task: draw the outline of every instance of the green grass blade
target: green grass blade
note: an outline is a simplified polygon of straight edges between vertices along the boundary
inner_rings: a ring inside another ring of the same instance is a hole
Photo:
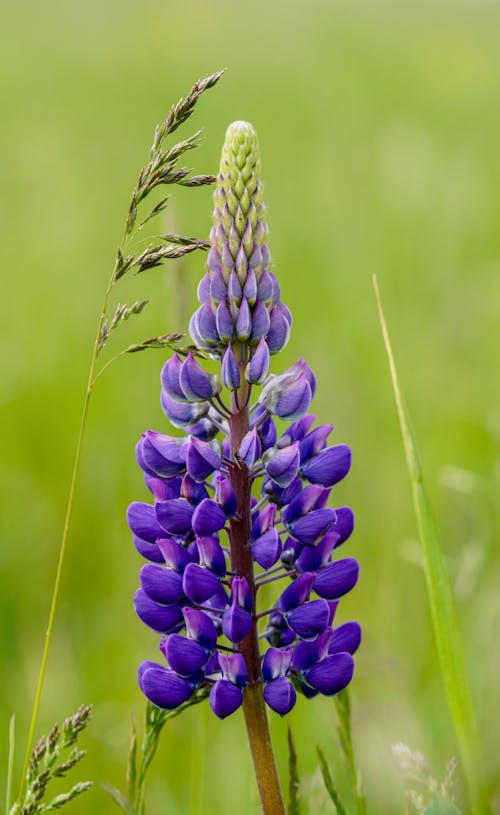
[[[9,744],[8,761],[6,787],[6,806],[5,811],[6,815],[9,815],[12,788],[14,764],[15,742],[15,716],[14,712],[11,716],[9,726]]]
[[[318,745],[316,748],[325,787],[336,809],[337,815],[348,815],[348,812],[333,783],[328,765],[324,755]]]
[[[299,790],[300,784],[299,780],[297,756],[296,750],[291,728],[288,726],[288,741],[289,763],[288,807],[287,815],[300,815],[300,805]]]
[[[402,401],[397,372],[376,278],[374,275],[373,281],[384,342],[388,358],[394,393],[409,473],[421,541],[429,604],[438,654],[441,673],[467,781],[470,804],[474,815],[487,815],[490,811],[480,780],[479,741],[474,711],[467,678],[453,595],[438,532],[427,493],[413,433]]]

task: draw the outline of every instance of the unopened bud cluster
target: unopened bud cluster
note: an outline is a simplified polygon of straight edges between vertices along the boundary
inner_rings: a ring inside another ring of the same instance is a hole
[[[291,314],[281,302],[278,282],[270,270],[257,140],[253,127],[238,121],[227,130],[215,195],[215,209],[207,271],[198,288],[201,305],[190,322],[194,344],[220,362],[220,376],[209,374],[193,353],[182,359],[176,354],[164,364],[161,376],[161,406],[173,425],[185,433],[175,437],[151,430],[144,433],[137,446],[137,458],[153,500],[130,505],[127,518],[139,553],[150,562],[142,567],[135,603],[137,614],[146,625],[163,635],[159,646],[166,662],[145,661],[139,669],[139,683],[146,696],[159,708],[176,708],[200,692],[209,692],[211,707],[220,719],[240,707],[246,683],[262,683],[265,702],[282,716],[295,705],[297,690],[307,696],[336,694],[350,682],[361,631],[356,621],[334,625],[339,599],[353,588],[359,576],[355,558],[337,558],[337,549],[353,532],[353,516],[349,507],[328,507],[333,487],[350,471],[351,451],[345,444],[327,445],[333,425],[314,425],[315,417],[308,412],[316,389],[315,375],[302,359],[282,374],[270,375],[270,356],[280,350],[289,338]],[[237,544],[251,553],[250,571],[238,568]],[[235,530],[248,515],[248,535],[240,545]],[[261,648],[257,674],[249,659],[252,647]],[[248,482],[246,505],[241,498],[241,477]],[[235,435],[236,423],[246,422],[243,434]],[[262,608],[261,595],[269,601]]]

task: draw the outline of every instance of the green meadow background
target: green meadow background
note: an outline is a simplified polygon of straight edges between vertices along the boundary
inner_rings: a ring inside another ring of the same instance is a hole
[[[303,355],[318,373],[319,385],[314,408],[319,420],[335,422],[335,439],[353,446],[352,475],[336,489],[336,502],[352,504],[358,526],[344,552],[361,560],[361,580],[339,611],[339,620],[357,618],[365,630],[352,689],[355,746],[373,814],[403,813],[403,790],[390,748],[397,741],[424,752],[438,777],[457,748],[438,672],[409,485],[370,277],[378,276],[402,380],[439,523],[454,588],[484,752],[482,762],[497,814],[500,810],[499,711],[500,627],[500,383],[498,372],[500,321],[500,4],[496,2],[376,2],[255,0],[251,3],[106,0],[19,2],[3,6],[0,30],[1,344],[0,768],[5,776],[9,716],[16,711],[16,768],[19,773],[45,628],[89,357],[101,301],[123,225],[129,194],[149,149],[154,125],[199,76],[225,66],[228,72],[217,88],[206,94],[184,136],[203,125],[207,137],[202,148],[187,156],[199,172],[215,172],[226,125],[236,118],[249,119],[259,131],[274,269],[296,320],[289,345],[274,365],[275,372]],[[166,354],[154,350],[120,359],[99,382],[93,395],[38,733],[85,702],[94,704],[94,720],[83,742],[89,754],[73,777],[123,785],[131,716],[141,720],[144,703],[136,684],[136,665],[155,656],[158,638],[136,620],[131,603],[141,564],[125,522],[126,505],[147,495],[134,456],[135,439],[148,427],[170,432],[159,407],[159,372]],[[241,712],[222,723],[206,707],[189,711],[166,727],[151,777],[148,813],[174,815],[254,815],[258,807]],[[110,348],[185,327],[205,258],[195,253],[183,262],[127,280],[115,293],[122,303],[150,296],[151,306],[116,332]],[[321,744],[343,789],[332,700],[300,700],[289,719],[295,732],[301,773],[313,796],[319,794],[314,745]],[[205,238],[211,223],[211,190],[178,190],[162,227]],[[99,784],[67,810],[75,814],[119,812]],[[286,722],[271,716],[280,769],[286,779]],[[316,798],[310,813],[332,812]]]

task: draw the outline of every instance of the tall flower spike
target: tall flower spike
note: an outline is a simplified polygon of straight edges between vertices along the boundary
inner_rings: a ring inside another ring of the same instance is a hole
[[[221,720],[243,707],[264,815],[285,815],[267,723],[266,707],[283,717],[295,706],[298,693],[304,698],[339,693],[351,679],[362,630],[354,620],[332,628],[334,615],[342,597],[354,587],[358,578],[358,562],[352,557],[337,558],[337,549],[353,532],[353,513],[348,507],[328,507],[330,496],[351,468],[351,451],[345,444],[327,445],[333,424],[314,426],[315,416],[307,412],[316,390],[316,376],[302,358],[282,373],[270,375],[270,357],[282,348],[290,334],[291,314],[280,300],[280,287],[270,268],[257,138],[252,125],[237,121],[227,129],[214,198],[215,210],[206,272],[197,290],[201,305],[189,323],[193,341],[218,363],[218,375],[208,372],[195,352],[183,359],[175,355],[163,365],[161,406],[173,425],[185,432],[181,438],[146,430],[135,451],[152,496],[151,503],[133,502],[127,514],[137,550],[149,563],[142,567],[134,604],[140,620],[162,636],[160,646],[166,665],[146,660],[139,669],[139,685],[146,696],[159,708],[172,709],[207,696],[214,714]],[[280,582],[272,607],[262,612],[259,591]],[[285,424],[278,435],[275,419]]]
[[[201,305],[191,320],[190,329],[193,341],[202,348],[218,352],[233,341],[256,348],[261,340],[270,339],[265,352],[277,353],[288,341],[291,323],[290,311],[280,301],[280,288],[275,276],[270,270],[271,260],[267,242],[268,230],[262,197],[261,168],[257,135],[252,125],[243,121],[236,121],[227,128],[214,195],[213,225],[210,236],[211,245],[207,261],[207,272],[197,290]],[[255,366],[250,365],[250,380],[258,381],[266,367],[265,354],[259,345],[259,359]],[[228,375],[228,359],[223,372]]]

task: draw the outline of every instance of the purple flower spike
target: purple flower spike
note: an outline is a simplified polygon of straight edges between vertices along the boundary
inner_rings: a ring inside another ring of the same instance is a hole
[[[245,372],[245,376],[248,382],[252,384],[262,384],[268,376],[270,368],[270,355],[269,348],[263,336],[262,336],[248,364]]]
[[[178,707],[189,699],[193,692],[192,686],[184,679],[173,672],[160,666],[156,667],[150,667],[151,663],[147,663],[148,667],[140,673],[140,686],[142,691],[151,702],[158,707],[167,710],[174,709]]]
[[[329,600],[337,599],[347,593],[356,585],[359,574],[359,563],[353,558],[347,558],[328,564],[321,568],[318,573],[314,585],[314,590],[319,596]]]
[[[234,391],[239,389],[241,382],[241,377],[239,365],[232,348],[231,344],[229,344],[222,360],[222,379],[223,383],[228,390]]]
[[[296,702],[296,692],[293,686],[287,678],[280,677],[269,682],[265,685],[263,694],[265,702],[270,708],[281,716],[287,715],[294,706]]]
[[[302,358],[282,373],[270,374],[270,358],[288,342],[293,315],[281,300],[280,285],[271,268],[256,131],[246,122],[234,122],[227,131],[214,191],[214,209],[206,271],[198,287],[199,306],[188,323],[194,346],[186,358],[177,352],[164,364],[161,374],[161,405],[171,424],[183,433],[145,431],[136,447],[136,457],[151,495],[151,504],[138,502],[130,505],[127,515],[136,548],[150,562],[142,567],[134,606],[143,623],[163,635],[160,646],[168,667],[149,661],[140,665],[139,684],[153,704],[169,709],[193,703],[209,692],[211,707],[221,720],[241,707],[245,685],[264,688],[260,700],[281,716],[293,709],[298,691],[309,699],[321,693],[332,696],[348,684],[353,672],[352,656],[361,641],[361,628],[353,621],[332,628],[340,598],[356,585],[359,567],[354,557],[333,561],[333,552],[353,531],[353,513],[348,507],[330,508],[330,490],[350,471],[351,451],[345,444],[327,446],[333,424],[314,426],[315,418],[309,407],[316,391],[316,375]],[[268,622],[261,632],[260,619]],[[227,394],[217,396],[224,385]]]
[[[178,674],[184,677],[189,677],[198,674],[207,661],[208,656],[201,644],[178,634],[171,634],[168,638],[161,643],[160,647],[172,669]]]
[[[192,521],[192,526],[193,530],[197,536],[210,536],[223,529],[226,522],[226,515],[219,505],[214,500],[207,498],[202,501],[196,508],[193,514]]]
[[[312,666],[306,673],[307,682],[315,689],[327,696],[331,696],[337,694],[347,686],[352,678],[354,670],[354,662],[351,655],[343,652],[329,656]]]
[[[187,597],[194,603],[199,604],[203,603],[213,596],[219,587],[219,579],[213,572],[194,563],[189,563],[186,568],[183,575],[183,590]]]
[[[269,450],[264,454],[263,459],[264,466],[269,477],[281,487],[286,489],[296,477],[299,469],[300,458],[298,441],[289,446],[282,448],[273,448]]]
[[[220,391],[220,386],[217,382],[216,378],[207,374],[194,357],[191,352],[182,365],[180,371],[180,385],[187,399],[194,401],[209,400]]]
[[[134,596],[134,604],[136,612],[140,619],[148,626],[154,630],[161,633],[168,633],[177,630],[182,619],[182,613],[180,608],[177,604],[167,605],[160,605],[149,598],[142,589],[138,589]]]
[[[191,436],[187,449],[186,463],[187,471],[194,481],[201,483],[223,464],[220,457],[209,444]]]
[[[331,487],[345,477],[350,469],[352,456],[350,448],[346,445],[340,444],[321,451],[318,455],[311,458],[302,466],[301,470],[304,477],[314,484],[321,484],[325,487]]]
[[[211,689],[209,699],[210,705],[213,711],[218,718],[223,719],[235,712],[241,706],[243,697],[241,689],[230,682],[223,679],[217,680]]]

